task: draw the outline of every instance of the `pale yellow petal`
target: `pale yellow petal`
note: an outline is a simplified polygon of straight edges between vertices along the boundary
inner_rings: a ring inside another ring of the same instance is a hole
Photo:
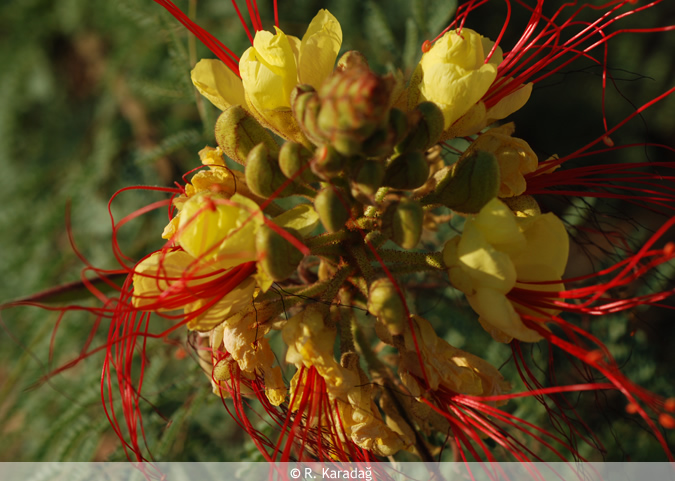
[[[303,236],[309,235],[318,225],[320,221],[317,213],[311,204],[300,204],[274,218],[273,222],[283,228],[291,228],[297,231]]]
[[[459,262],[464,271],[471,277],[474,288],[483,287],[488,287],[504,294],[508,293],[516,283],[516,270],[508,254],[497,250],[487,242],[481,232],[471,224],[467,224],[458,247]]]
[[[183,277],[186,268],[195,262],[195,258],[183,251],[167,251],[169,252],[159,251],[154,253],[137,264],[134,270],[133,281],[134,290],[132,300],[134,307],[139,308],[150,307],[157,303],[159,296],[173,285],[182,286],[185,282]]]
[[[240,60],[240,73],[246,94],[256,108],[264,114],[267,110],[290,109],[290,93],[297,83],[297,69],[295,55],[288,38],[278,27],[276,35],[266,31],[257,31],[252,47],[245,51]]]
[[[223,322],[229,317],[238,312],[251,305],[255,290],[256,284],[254,278],[247,278],[219,300],[213,298],[199,299],[185,307],[185,314],[202,311],[188,322],[187,327],[191,330],[204,331],[209,331]]]
[[[224,110],[233,105],[245,105],[244,90],[241,79],[225,65],[222,61],[214,59],[202,59],[196,64],[191,73],[191,78],[193,83],[200,93],[215,105],[219,110]]]
[[[332,73],[342,41],[342,31],[339,23],[335,17],[323,8],[313,19],[302,39],[298,67],[299,83],[312,85],[317,91],[326,77]]]
[[[522,281],[534,281],[559,280],[565,271],[569,254],[569,237],[561,220],[552,213],[529,217],[519,217],[518,222],[526,239],[526,246],[522,253],[512,258],[518,275],[518,279]],[[533,278],[534,272],[524,270],[524,266],[532,263],[535,258],[538,265],[550,266],[550,272],[554,274],[553,278],[547,278],[543,273]]]
[[[529,84],[522,85],[516,90],[500,100],[497,104],[487,110],[486,117],[489,123],[503,119],[520,109],[526,104],[530,97],[532,90],[533,83],[527,83]]]

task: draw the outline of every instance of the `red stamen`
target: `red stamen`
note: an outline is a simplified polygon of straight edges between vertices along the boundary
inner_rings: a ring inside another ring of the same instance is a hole
[[[191,32],[239,77],[239,68],[238,70],[239,57],[207,31],[203,29],[195,23],[169,0],[153,0],[162,6],[166,9]]]

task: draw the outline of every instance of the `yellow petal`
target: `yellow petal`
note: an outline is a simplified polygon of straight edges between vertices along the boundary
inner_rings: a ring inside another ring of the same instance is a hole
[[[500,100],[497,104],[490,108],[486,113],[487,123],[491,123],[497,120],[503,119],[515,112],[524,106],[529,99],[532,91],[533,83],[527,83],[529,84],[522,85],[516,90]]]
[[[490,87],[497,75],[497,68],[491,64],[484,64],[476,70],[467,71],[451,65],[438,64],[429,67],[424,73],[424,78],[421,90],[421,97],[437,104],[443,112],[445,123],[444,128],[448,129],[452,124],[465,114],[480,100]]]
[[[251,278],[247,278],[227,294],[217,301],[213,298],[209,299],[198,299],[193,303],[185,307],[185,315],[198,311],[208,305],[212,306],[191,319],[187,325],[188,329],[200,331],[204,332],[209,331],[220,324],[229,317],[247,307],[251,304],[255,292],[256,282]]]
[[[459,260],[461,268],[471,277],[474,288],[487,287],[506,295],[514,286],[516,281],[516,270],[508,254],[499,251],[489,244],[481,232],[471,223],[466,224],[458,249]]]
[[[241,79],[225,65],[222,61],[214,59],[202,59],[196,64],[191,73],[192,82],[202,95],[205,97],[219,109],[224,110],[232,105],[245,105],[244,90]]]
[[[529,217],[521,217],[517,220],[526,240],[526,247],[520,254],[512,257],[513,262],[518,274],[518,279],[522,281],[551,281],[560,279],[566,268],[569,252],[569,237],[561,220],[552,213]],[[529,269],[525,271],[525,266],[533,263],[549,267],[547,275],[543,269],[539,275]]]
[[[300,204],[274,218],[273,222],[283,228],[291,228],[297,231],[303,236],[309,235],[316,227],[319,223],[319,217],[315,210],[311,204]]]
[[[240,73],[246,94],[258,111],[264,114],[266,110],[290,109],[290,93],[297,83],[297,69],[295,55],[288,38],[278,27],[276,35],[266,31],[260,31],[256,33],[253,46],[245,51],[240,60]]]
[[[467,222],[473,224],[483,235],[486,241],[499,251],[510,254],[514,254],[522,251],[525,247],[525,237],[521,232],[516,220],[516,217],[510,209],[502,202],[497,199],[493,199],[482,208],[480,212]]]
[[[251,200],[238,194],[233,195],[229,200],[207,191],[198,193],[186,202],[180,215],[179,234],[178,243],[195,258],[211,258],[218,257],[220,265],[224,268],[230,267],[256,259],[256,255],[254,238],[257,226],[263,223],[262,214],[258,206]]]
[[[335,17],[323,8],[314,18],[310,24],[301,42],[298,67],[299,83],[312,85],[317,91],[326,77],[332,73],[342,41],[342,31],[339,23]]]
[[[183,275],[188,266],[195,263],[195,258],[183,251],[159,251],[146,258],[136,265],[133,278],[133,284],[134,288],[132,302],[137,309],[156,304],[159,296],[173,285],[180,285],[184,284]]]
[[[526,327],[511,303],[504,294],[489,288],[477,289],[476,295],[466,297],[474,310],[480,316],[481,320],[493,326],[512,337],[527,342],[535,342],[543,338],[537,332]]]

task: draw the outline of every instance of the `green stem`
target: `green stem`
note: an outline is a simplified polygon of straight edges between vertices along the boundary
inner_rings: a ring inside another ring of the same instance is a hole
[[[321,295],[321,299],[328,302],[332,302],[338,293],[343,284],[349,276],[353,274],[354,270],[352,266],[348,265],[344,265],[338,269],[333,278],[328,281],[329,285],[325,292]]]
[[[305,245],[310,249],[326,246],[333,244],[337,244],[350,239],[354,235],[350,232],[344,229],[334,233],[329,233],[321,235],[315,236],[305,240]]]
[[[424,252],[412,252],[393,249],[383,249],[377,251],[383,261],[396,263],[405,264],[427,270],[430,269],[446,270],[446,267],[443,262],[443,257],[441,252],[426,253]]]
[[[342,247],[338,245],[329,245],[312,249],[310,254],[316,256],[322,257],[335,258],[344,257],[346,253]]]
[[[336,306],[336,316],[338,316],[338,321],[340,333],[340,350],[342,354],[356,351],[352,329],[352,324],[356,322],[354,316],[353,310],[351,308],[347,307],[347,312],[339,306]],[[341,289],[339,295],[340,303],[344,306],[351,306],[352,302],[351,295],[347,289]]]
[[[353,246],[354,247],[349,248],[349,252],[356,262],[360,271],[368,284],[369,284],[375,279],[374,269],[371,262],[368,258],[366,251],[363,245]]]

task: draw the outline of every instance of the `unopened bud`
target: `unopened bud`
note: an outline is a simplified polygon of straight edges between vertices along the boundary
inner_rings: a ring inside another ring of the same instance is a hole
[[[374,281],[370,286],[368,296],[368,311],[372,314],[376,316],[379,322],[385,325],[389,332],[393,335],[398,335],[404,332],[406,325],[406,311],[401,295],[389,278],[382,278]]]
[[[421,151],[410,151],[394,157],[387,167],[383,184],[387,186],[402,190],[411,190],[420,187],[428,180],[430,171],[429,165],[425,157]]]
[[[402,110],[395,108],[391,108],[389,115],[389,128],[392,133],[392,139],[394,144],[398,144],[406,135],[408,132],[408,117]]]
[[[485,204],[497,196],[500,179],[499,165],[494,155],[490,153],[475,150],[471,155],[461,157],[438,183],[434,192],[421,199],[424,204],[432,204],[439,203],[456,211],[464,213],[478,213]]]
[[[350,217],[350,211],[346,203],[348,198],[346,193],[331,186],[327,186],[318,192],[314,200],[314,206],[325,229],[331,233],[336,232],[343,228]]]
[[[385,169],[384,165],[380,162],[371,160],[364,160],[360,159],[357,165],[352,166],[352,172],[353,186],[362,193],[368,196],[372,196],[381,187]]]
[[[288,178],[308,183],[318,182],[317,178],[312,172],[310,168],[310,161],[313,154],[302,145],[289,141],[282,145],[279,156],[279,166],[284,175]]]
[[[346,158],[336,151],[336,149],[328,145],[324,145],[316,149],[314,156],[311,162],[311,168],[313,173],[323,180],[329,180],[342,174],[344,168],[346,163]]]
[[[316,144],[320,144],[324,142],[323,137],[319,131],[317,123],[317,119],[320,107],[320,102],[319,97],[315,90],[309,85],[299,85],[292,90],[290,98],[290,102],[293,114],[300,127],[309,140]]]
[[[382,217],[382,232],[390,237],[393,242],[405,249],[413,249],[419,242],[422,232],[424,217],[424,212],[422,206],[419,202],[404,197],[397,201],[388,205]]]
[[[324,82],[319,92],[321,100],[321,108],[317,117],[318,126],[323,136],[342,154],[348,156],[361,153],[362,143],[379,128],[384,126],[389,108],[390,84],[384,79],[365,69],[356,68],[337,72]]]
[[[224,153],[233,160],[245,166],[248,154],[255,146],[262,143],[266,146],[269,152],[277,153],[279,148],[271,134],[263,127],[244,108],[239,105],[235,105],[230,107],[222,113],[216,121],[215,132],[215,136],[218,144]]]
[[[259,262],[259,265],[266,274],[275,281],[281,281],[286,279],[293,274],[302,260],[304,255],[284,237],[273,229],[266,225],[262,225],[257,230],[255,239],[257,252],[263,254],[262,258]],[[291,229],[285,229],[289,234],[298,239],[301,239],[300,234]]]
[[[422,102],[416,106],[414,110],[410,113],[410,121],[411,127],[407,136],[396,147],[396,151],[403,152],[414,150],[418,150],[425,151],[437,143],[440,139],[444,125],[444,118],[441,109],[435,104],[431,102]]]
[[[265,198],[271,197],[274,194],[278,196],[287,196],[295,194],[312,194],[311,190],[297,183],[289,182],[280,169],[276,158],[271,155],[266,145],[262,143],[254,147],[247,156],[245,174],[246,182],[251,191],[256,195]],[[276,192],[286,183],[288,183],[287,187],[280,192]]]

